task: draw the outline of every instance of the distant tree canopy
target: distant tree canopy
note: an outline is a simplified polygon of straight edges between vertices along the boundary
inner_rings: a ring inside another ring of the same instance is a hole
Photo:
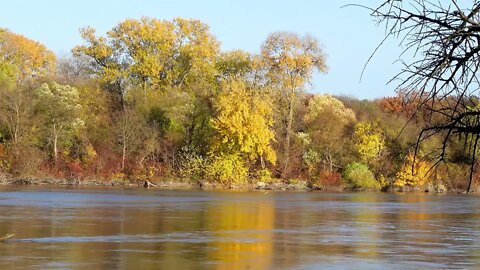
[[[181,87],[200,79],[212,80],[214,75],[213,69],[220,45],[210,33],[207,25],[197,20],[190,20],[178,18],[171,21],[164,21],[143,17],[139,20],[128,19],[120,23],[108,32],[106,37],[96,37],[94,28],[88,27],[81,29],[81,34],[86,44],[73,48],[74,54],[78,56],[84,55],[90,57],[94,72],[102,82],[120,94],[122,105],[125,93],[129,89],[138,85],[142,87],[165,89],[164,87]]]
[[[400,80],[399,88],[405,91],[404,102],[421,97],[415,112],[426,112],[427,121],[418,138],[419,144],[431,138],[438,134],[441,138],[441,142],[432,154],[437,155],[437,163],[447,160],[449,146],[457,139],[464,140],[464,151],[469,155],[471,165],[470,182],[467,190],[470,190],[477,159],[480,135],[480,106],[479,102],[480,78],[478,74],[480,58],[480,1],[476,0],[461,4],[454,0],[443,2],[435,2],[419,0],[390,0],[375,8],[369,8],[372,16],[385,26],[386,32],[386,38],[398,38],[407,51],[415,54],[414,60],[405,63],[405,67],[395,79]]]
[[[56,63],[56,57],[54,53],[47,49],[44,45],[18,34],[13,33],[5,29],[0,28],[0,72],[1,76],[5,76],[16,82],[25,79],[32,77],[41,77],[50,74],[55,71]]]

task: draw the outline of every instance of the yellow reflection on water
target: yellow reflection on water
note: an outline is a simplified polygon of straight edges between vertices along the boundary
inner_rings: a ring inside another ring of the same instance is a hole
[[[258,203],[254,203],[246,202],[242,203],[234,202],[223,202],[219,205],[214,206],[208,213],[208,226],[211,230],[216,240],[208,245],[208,258],[216,262],[215,269],[270,269],[272,262],[273,246],[272,242],[274,221],[274,206],[272,202],[263,201]]]

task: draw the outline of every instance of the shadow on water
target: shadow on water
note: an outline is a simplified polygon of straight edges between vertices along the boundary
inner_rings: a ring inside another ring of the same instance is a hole
[[[480,198],[475,196],[451,195],[360,193],[307,193],[271,192],[267,194],[259,192],[210,192],[190,191],[63,189],[2,188],[0,192],[0,233],[14,233],[17,237],[0,244],[0,269],[133,269],[214,269],[350,269],[469,268],[480,266],[479,221]]]

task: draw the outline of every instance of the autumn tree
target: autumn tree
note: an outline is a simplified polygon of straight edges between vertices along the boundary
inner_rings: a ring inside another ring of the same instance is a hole
[[[268,161],[275,164],[276,160],[276,154],[273,149],[271,144],[274,139],[274,134],[272,130],[273,123],[272,106],[269,97],[257,89],[250,89],[244,82],[236,80],[230,80],[221,83],[221,91],[214,101],[215,116],[210,123],[216,132],[212,144],[212,153],[217,154],[238,154],[251,161],[260,161],[262,167],[265,167],[264,161]]]
[[[312,97],[308,102],[307,110],[304,119],[307,129],[307,137],[302,139],[306,143],[307,150],[304,156],[304,161],[312,165],[318,165],[315,163],[322,163],[331,172],[336,168],[340,167],[337,161],[342,150],[345,146],[346,134],[345,128],[356,120],[354,112],[350,109],[345,107],[341,101],[330,95],[318,94]]]
[[[56,57],[54,53],[49,50],[43,45],[38,42],[34,41],[23,36],[9,31],[5,29],[0,28],[0,70],[5,69],[9,69],[10,76],[15,77],[16,82],[27,78],[40,77],[53,73],[55,69]]]
[[[142,147],[143,139],[145,135],[144,131],[145,131],[144,119],[142,117],[137,111],[127,108],[126,110],[119,112],[116,118],[114,125],[114,132],[116,139],[116,143],[121,153],[121,161],[120,168],[123,173],[126,166],[126,161],[129,156],[137,151]]]
[[[44,118],[45,124],[48,128],[49,138],[51,145],[52,156],[57,167],[58,162],[58,155],[61,143],[65,144],[70,140],[75,133],[84,127],[83,112],[83,108],[80,103],[78,90],[74,87],[67,85],[61,85],[54,82],[49,84],[47,83],[42,84],[35,92],[37,102],[37,113],[41,113]]]
[[[377,123],[364,122],[360,122],[355,125],[355,130],[356,142],[355,147],[360,155],[361,160],[365,163],[370,164],[374,163],[380,159],[385,148],[385,139],[380,128]]]
[[[31,120],[33,116],[33,112],[32,108],[33,102],[30,90],[25,87],[18,87],[14,89],[6,87],[0,87],[0,122],[6,125],[8,131],[8,135],[13,146],[15,155],[18,155],[18,148],[21,143],[25,141],[27,135],[32,126]]]
[[[73,53],[78,56],[87,56],[92,59],[93,70],[103,83],[119,94],[121,105],[124,106],[125,93],[134,85],[141,85],[143,89],[150,88],[164,89],[165,86],[180,87],[204,77],[209,76],[213,78],[213,72],[212,67],[219,49],[219,44],[209,32],[208,26],[197,20],[189,20],[178,18],[171,21],[163,21],[143,16],[140,20],[128,19],[122,22],[108,32],[106,37],[96,37],[94,29],[89,27],[81,29],[81,34],[86,44],[73,48]]]
[[[294,124],[293,122],[296,104],[299,92],[303,91],[306,82],[310,80],[312,75],[315,70],[322,72],[326,72],[326,62],[324,54],[316,39],[309,35],[301,37],[296,34],[287,32],[278,32],[270,35],[261,47],[261,55],[269,84],[275,89],[278,104],[277,106],[281,118],[278,122],[282,124],[282,136],[283,148],[282,173],[283,177],[287,177],[289,166],[291,142],[291,138],[294,132]]]

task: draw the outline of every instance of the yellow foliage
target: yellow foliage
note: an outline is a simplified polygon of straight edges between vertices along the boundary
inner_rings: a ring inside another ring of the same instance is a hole
[[[198,20],[192,20],[177,18],[172,21],[164,21],[153,18],[143,17],[139,20],[128,19],[120,23],[107,33],[107,37],[97,37],[93,28],[88,27],[81,30],[81,34],[86,44],[73,49],[74,55],[85,55],[93,59],[102,82],[109,84],[129,82],[143,87],[174,86],[183,85],[204,75],[212,77],[214,64],[219,50],[219,44],[209,32],[209,27]]]
[[[83,161],[86,163],[88,163],[94,160],[97,155],[97,153],[93,146],[89,144],[90,145],[87,145],[85,150],[85,154],[83,158]]]
[[[344,125],[355,121],[356,117],[354,111],[346,107],[341,101],[334,97],[330,95],[324,94],[317,94],[312,97],[309,101],[308,110],[304,118],[305,122],[311,124],[319,118],[325,121],[325,120],[334,118],[336,125],[340,124]]]
[[[7,63],[9,63],[16,67],[17,74],[16,75],[17,79],[23,79],[27,77],[40,77],[46,75],[55,71],[56,57],[54,53],[47,49],[44,45],[18,34],[13,33],[7,30],[0,28],[0,58]]]
[[[414,154],[409,154],[406,160],[399,171],[396,176],[395,185],[401,187],[408,185],[409,186],[421,186],[428,182],[431,176],[430,170],[431,168],[431,164],[424,160],[422,160],[418,157],[415,158]]]
[[[220,155],[212,158],[206,167],[205,172],[205,177],[210,180],[216,181],[224,184],[239,183],[246,181],[248,172],[241,157],[235,154],[231,154],[227,155]]]
[[[384,138],[382,134],[376,125],[371,123],[365,122],[359,122],[355,127],[355,134],[358,140],[355,146],[361,157],[362,161],[366,162],[370,162],[379,158],[385,146]]]
[[[212,153],[228,153],[245,155],[248,159],[253,160],[262,157],[275,164],[276,160],[276,155],[270,143],[274,140],[274,134],[272,130],[273,120],[272,104],[266,96],[253,89],[247,89],[244,82],[233,80],[221,84],[222,90],[215,102],[215,108],[217,112],[217,116],[211,122],[216,134],[213,140]]]

